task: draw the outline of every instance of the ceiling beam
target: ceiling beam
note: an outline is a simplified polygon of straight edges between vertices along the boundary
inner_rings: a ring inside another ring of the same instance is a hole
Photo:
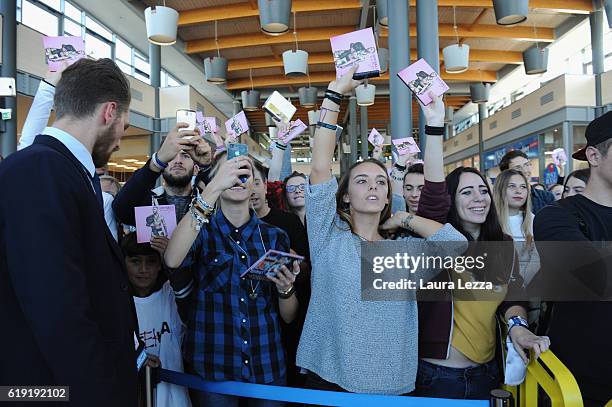
[[[259,16],[259,11],[257,7],[251,8],[251,1],[248,2],[209,7],[180,11],[178,25],[183,26],[218,21],[235,19]],[[352,9],[358,9],[362,7],[360,0],[293,0],[292,5],[292,11],[298,13],[324,11],[330,11]]]
[[[250,0],[246,2],[180,11],[178,25],[183,26],[219,21],[259,16],[255,0]],[[548,10],[561,13],[580,14],[587,14],[593,10],[592,0],[530,0],[530,8],[537,10]],[[304,12],[330,11],[346,9],[358,9],[362,7],[360,0],[293,0],[292,10],[299,13]],[[450,7],[454,6],[461,7],[492,8],[492,0],[438,0],[439,7]],[[416,6],[416,0],[410,0],[410,6]]]
[[[505,51],[480,50],[470,49],[470,61],[477,62],[483,62],[509,64],[519,65],[523,63],[521,52]],[[228,71],[233,72],[251,69],[249,68],[257,69],[283,67],[283,63],[282,59],[275,59],[268,56],[263,57],[259,57],[229,60]],[[309,53],[308,65],[334,64],[333,57],[330,51],[329,53]],[[411,61],[417,61],[417,49],[411,50]],[[440,50],[440,61],[443,61],[443,54]]]
[[[489,38],[523,40],[529,41],[550,42],[554,41],[554,30],[550,28],[535,28],[527,26],[520,26],[506,27],[495,25],[480,25],[470,30],[469,26],[458,26],[458,37],[471,38]],[[218,43],[220,49],[227,49],[268,45],[293,44],[295,40],[293,35],[271,36],[260,32],[220,37]],[[302,42],[327,41],[332,37],[354,31],[354,27],[350,26],[341,27],[323,28],[322,27],[302,29],[297,32],[298,40]],[[207,52],[216,50],[217,46],[214,38],[186,41],[185,52],[189,54]],[[452,24],[439,24],[439,37],[456,37]],[[411,40],[416,38],[416,28],[413,23],[410,27]],[[388,30],[381,30],[381,37],[388,36]]]
[[[277,75],[270,75],[266,76],[261,76],[253,77],[253,88],[276,87],[287,87],[291,85],[303,85],[309,82],[307,77],[288,78]],[[458,74],[448,74],[444,72],[441,75],[442,79],[449,81],[470,81],[497,82],[496,72],[492,71],[469,70]],[[322,84],[330,82],[336,78],[335,72],[314,72],[310,74],[310,82],[313,84]],[[242,78],[238,79],[229,80],[226,87],[227,91],[246,89],[251,87],[251,83],[249,78]],[[375,83],[382,82],[386,82],[390,79],[388,73],[379,77],[370,79],[370,81]]]

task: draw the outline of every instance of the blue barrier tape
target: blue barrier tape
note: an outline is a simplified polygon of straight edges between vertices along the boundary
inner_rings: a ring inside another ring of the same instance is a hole
[[[379,405],[387,407],[401,406],[418,407],[444,406],[453,407],[489,407],[489,401],[483,400],[455,400],[413,397],[373,395],[313,390],[229,381],[221,382],[206,381],[197,376],[164,369],[160,369],[160,380],[182,386],[201,391],[244,397],[289,402],[321,405],[328,406],[359,406],[369,407]]]

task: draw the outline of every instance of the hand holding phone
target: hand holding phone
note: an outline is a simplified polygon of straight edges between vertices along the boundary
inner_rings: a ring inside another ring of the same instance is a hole
[[[196,126],[196,119],[197,115],[195,111],[186,109],[179,109],[176,113],[176,123],[184,123],[188,124],[188,127],[184,127],[179,129],[179,131],[194,131]],[[194,136],[185,136],[184,138],[190,139]]]
[[[238,143],[230,143],[228,146],[227,150],[228,154],[228,159],[232,159],[237,157],[240,156],[248,156],[248,147],[246,144]],[[243,184],[247,181],[248,177],[244,176],[241,176],[240,179]]]

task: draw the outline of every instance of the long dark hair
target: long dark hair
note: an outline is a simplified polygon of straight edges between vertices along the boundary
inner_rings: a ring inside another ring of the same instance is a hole
[[[392,193],[391,182],[385,166],[378,160],[372,158],[354,163],[340,180],[336,196],[336,211],[340,218],[346,222],[353,233],[353,226],[350,214],[350,204],[344,202],[343,196],[348,193],[348,189],[352,172],[355,168],[366,163],[371,163],[376,165],[382,169],[386,177],[388,189],[387,197],[388,203],[384,208],[380,216],[379,225],[380,225],[390,218],[391,214]]]
[[[489,211],[484,222],[480,227],[480,231],[477,242],[490,242],[494,241],[505,242],[512,242],[512,238],[504,233],[500,222],[490,186],[486,179],[477,169],[470,167],[458,167],[449,174],[446,178],[447,188],[451,201],[451,205],[448,216],[448,221],[452,226],[466,237],[468,241],[475,241],[474,237],[464,229],[456,207],[456,195],[462,174],[469,173],[478,175],[482,180],[491,199]],[[479,278],[506,284],[512,271],[512,266],[508,267],[501,267],[497,266],[490,270],[483,270],[484,274],[475,273]],[[493,262],[490,255],[487,263],[496,265],[509,263],[513,265],[514,250],[513,245],[508,245],[508,251],[503,249],[503,253],[495,253],[496,261]],[[477,245],[472,245],[468,251],[477,250]]]

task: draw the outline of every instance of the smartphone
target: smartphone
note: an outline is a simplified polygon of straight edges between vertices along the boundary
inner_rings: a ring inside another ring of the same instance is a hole
[[[246,144],[238,143],[230,143],[227,149],[228,159],[231,159],[240,156],[248,156],[248,147]],[[240,179],[244,184],[247,181],[248,177],[246,176],[241,176]]]
[[[196,119],[197,115],[196,111],[192,110],[184,109],[179,109],[176,113],[176,123],[188,123],[189,127],[179,129],[179,131],[193,131],[196,126]],[[187,136],[183,138],[191,139],[193,136]]]

